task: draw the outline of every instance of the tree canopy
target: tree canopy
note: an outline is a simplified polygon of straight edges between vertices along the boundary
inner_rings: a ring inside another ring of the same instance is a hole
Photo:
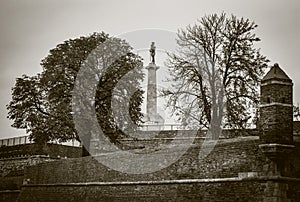
[[[218,125],[225,124],[224,127],[237,128],[244,128],[249,120],[251,115],[249,108],[257,105],[259,100],[258,86],[262,77],[268,61],[265,56],[261,55],[260,50],[253,45],[260,40],[253,31],[258,27],[255,23],[243,18],[238,19],[235,15],[228,17],[223,13],[219,15],[215,14],[206,16],[202,18],[194,25],[190,25],[185,28],[178,31],[177,38],[178,51],[174,53],[169,53],[169,59],[168,64],[170,75],[170,79],[173,83],[171,87],[162,91],[162,95],[168,98],[168,107],[171,108],[174,115],[187,126],[196,127],[208,128],[212,125]]]
[[[94,64],[95,77],[99,76],[95,100],[92,104],[95,108],[98,120],[102,129],[112,142],[116,142],[118,138],[123,137],[126,133],[121,132],[127,128],[132,129],[132,125],[126,116],[122,116],[123,110],[115,110],[114,115],[111,107],[112,101],[117,102],[119,107],[129,107],[130,117],[133,123],[139,124],[142,117],[141,109],[142,97],[142,91],[140,87],[140,83],[144,76],[141,70],[142,66],[141,58],[132,52],[132,48],[123,40],[109,36],[103,33],[94,33],[88,36],[67,40],[50,50],[49,55],[41,61],[42,72],[34,76],[23,75],[22,77],[16,79],[16,83],[12,90],[12,99],[7,106],[8,112],[8,118],[13,120],[13,127],[26,129],[32,139],[37,142],[42,143],[52,140],[66,141],[72,139],[80,140],[74,125],[72,114],[72,93],[77,75],[78,71],[83,67],[86,60],[97,47],[103,45],[102,49],[109,50],[98,55],[93,58],[97,63]],[[131,78],[130,82],[122,85],[122,88],[115,88],[121,78],[128,73],[135,74]],[[116,60],[111,63],[107,62],[113,53],[120,50],[127,54],[121,56]],[[129,99],[126,95],[127,86],[129,83],[138,89]],[[104,43],[109,40],[109,43]]]

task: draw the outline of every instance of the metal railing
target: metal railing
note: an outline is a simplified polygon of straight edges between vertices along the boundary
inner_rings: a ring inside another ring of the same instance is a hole
[[[13,137],[12,138],[0,139],[0,147],[3,146],[14,146],[16,145],[31,144],[35,142],[31,140],[28,135],[27,136]],[[65,145],[70,146],[81,146],[80,142],[79,142],[75,140],[71,140],[66,142],[60,143],[57,141],[52,141],[49,143]]]
[[[183,125],[179,124],[146,124],[141,126],[137,129],[140,131],[168,131],[179,130],[183,130],[185,129]],[[26,144],[30,144],[35,143],[29,138],[28,134],[27,136],[13,137],[12,138],[0,139],[0,147],[3,146],[10,146]],[[70,141],[59,143],[61,142],[55,141],[51,141],[50,143],[65,145],[70,146],[81,146],[81,144],[79,141],[75,140],[70,140]],[[294,131],[293,136],[300,136],[300,133]]]
[[[0,141],[0,146],[11,146],[25,144],[30,144],[34,142],[28,138],[30,137],[28,136],[19,136],[21,137],[17,137],[2,139]]]
[[[137,129],[140,131],[168,131],[172,130],[170,131],[177,130],[183,130],[184,128],[184,126],[180,124],[175,124],[176,123],[172,124],[146,124],[142,125]]]
[[[141,131],[156,131],[181,130],[185,128],[180,124],[146,124],[139,127],[140,132]],[[15,137],[3,139],[0,139],[0,147],[3,146],[12,146],[26,144],[30,144],[35,143],[29,138],[29,134],[25,136]],[[51,141],[50,143],[65,145],[72,146],[81,146],[80,142],[79,142],[76,140],[72,140],[65,142],[61,143],[57,141]]]

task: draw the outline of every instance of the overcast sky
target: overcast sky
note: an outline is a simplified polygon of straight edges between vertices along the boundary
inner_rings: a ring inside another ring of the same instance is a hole
[[[263,40],[256,45],[261,48],[261,52],[271,60],[271,64],[277,62],[294,81],[294,103],[300,102],[300,93],[297,92],[300,87],[299,49],[300,45],[300,0],[254,0],[250,1],[234,0],[220,0],[216,1],[190,0],[179,1],[169,0],[104,0],[42,0],[0,0],[0,25],[1,29],[0,40],[0,66],[1,70],[0,79],[0,138],[26,135],[24,130],[16,130],[10,127],[12,122],[6,118],[7,114],[6,105],[11,99],[11,89],[14,85],[15,79],[23,74],[34,75],[42,70],[39,64],[42,59],[47,56],[49,50],[65,40],[89,34],[93,32],[103,31],[112,35],[118,36],[128,32],[152,28],[174,32],[179,28],[183,28],[189,24],[193,24],[200,18],[208,14],[225,12],[225,13],[247,18],[256,22],[259,26],[255,33]],[[143,40],[142,36],[137,39]],[[150,44],[147,38],[146,43]]]

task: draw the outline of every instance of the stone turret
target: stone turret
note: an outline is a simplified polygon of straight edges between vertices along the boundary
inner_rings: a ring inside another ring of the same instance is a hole
[[[263,201],[267,202],[276,201],[288,202],[289,201],[287,194],[289,187],[288,183],[277,180],[271,180],[275,178],[282,178],[288,175],[291,169],[287,159],[294,148],[293,141],[293,85],[292,81],[280,67],[276,63],[270,70],[267,74],[266,74],[261,83],[261,95],[260,118],[260,138],[263,144],[259,145],[261,152],[265,155],[267,159],[262,171],[263,175],[267,179],[265,184],[264,197]]]
[[[260,117],[260,136],[261,140],[265,143],[292,144],[293,140],[293,84],[291,79],[287,75],[279,66],[277,63],[276,63],[265,76],[262,80],[261,84]]]

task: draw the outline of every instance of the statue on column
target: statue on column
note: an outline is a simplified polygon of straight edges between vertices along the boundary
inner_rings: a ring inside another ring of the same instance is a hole
[[[150,51],[149,49],[150,53],[150,59],[151,63],[155,64],[155,48],[156,50],[155,44],[153,41],[151,44]]]

